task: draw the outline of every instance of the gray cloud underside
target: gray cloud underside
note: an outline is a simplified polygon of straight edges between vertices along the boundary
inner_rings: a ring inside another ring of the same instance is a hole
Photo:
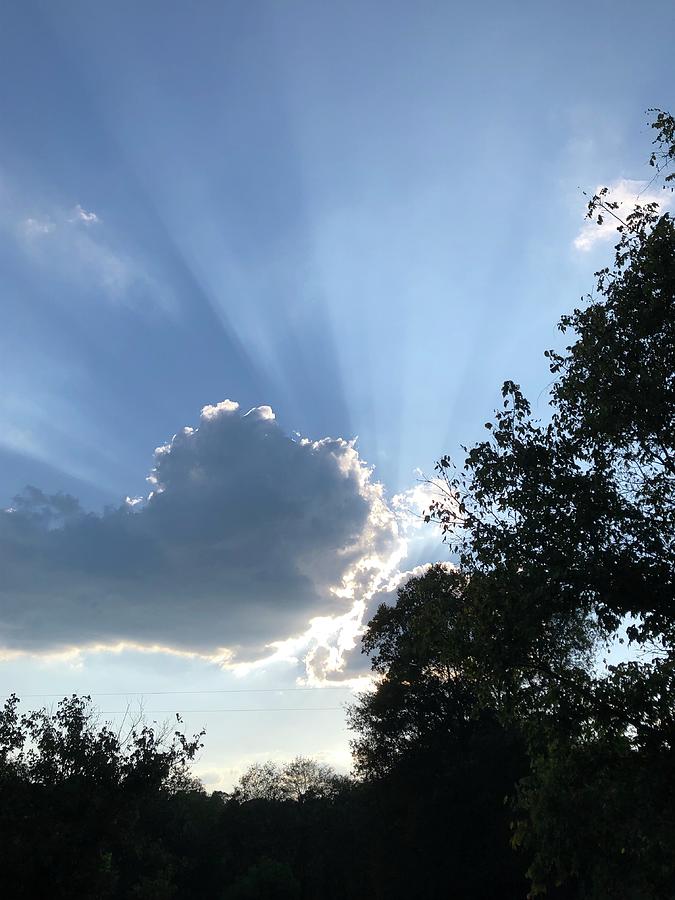
[[[380,495],[351,444],[338,438],[315,442],[290,440],[265,406],[242,416],[229,401],[204,410],[198,429],[185,429],[155,453],[151,496],[135,506],[127,504],[99,515],[85,513],[74,498],[62,495],[48,497],[33,487],[15,500],[12,509],[0,513],[0,645],[10,649],[41,650],[126,640],[208,652],[224,647],[258,651],[266,643],[300,631],[311,616],[345,611],[345,602],[330,592],[364,553],[386,552],[396,533],[386,520],[373,529],[371,513]]]

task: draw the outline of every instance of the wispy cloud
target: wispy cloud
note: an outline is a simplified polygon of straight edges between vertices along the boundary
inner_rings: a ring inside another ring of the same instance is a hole
[[[87,225],[91,225],[102,222],[97,214],[90,211],[86,211],[79,203],[75,206],[73,218],[69,219],[70,222],[82,222]]]
[[[583,253],[589,252],[596,244],[610,241],[617,235],[617,227],[621,224],[618,219],[624,219],[637,204],[644,206],[651,203],[658,203],[662,209],[668,208],[672,201],[671,195],[649,189],[649,182],[636,180],[620,179],[609,185],[609,194],[607,199],[620,204],[615,213],[617,218],[608,213],[603,215],[603,221],[600,225],[594,220],[587,220],[573,241],[575,249]],[[603,186],[597,186],[596,192],[600,191]]]
[[[16,244],[15,262],[18,268],[27,265],[31,273],[40,272],[52,295],[74,301],[76,297],[85,300],[103,300],[138,311],[148,308],[159,309],[171,316],[178,312],[174,293],[157,274],[152,260],[143,258],[138,250],[96,210],[77,202],[73,204],[47,201],[34,195],[30,187],[26,189],[5,173],[0,172],[0,229],[5,239]]]
[[[73,209],[52,211],[49,215],[31,215],[19,220],[16,233],[23,250],[37,264],[50,271],[52,276],[78,285],[85,290],[94,290],[110,300],[128,305],[135,305],[139,291],[149,296],[157,296],[152,280],[134,257],[120,247],[102,226],[102,219],[96,212],[86,210],[78,203]]]
[[[28,217],[21,224],[24,235],[29,239],[39,238],[49,234],[55,231],[56,227],[55,223],[46,218],[39,219]]]

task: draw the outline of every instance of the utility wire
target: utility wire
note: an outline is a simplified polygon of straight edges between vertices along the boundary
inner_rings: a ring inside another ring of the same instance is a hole
[[[144,714],[168,714],[166,715],[180,714],[181,716],[193,713],[205,714],[206,713],[257,713],[301,711],[303,712],[318,711],[329,711],[344,710],[343,706],[334,706],[332,707],[281,707],[259,708],[231,708],[209,709],[195,709],[177,710],[173,709],[155,710],[143,710]],[[107,715],[128,714],[130,710],[101,710],[100,715]]]
[[[138,696],[163,696],[186,695],[223,694],[254,693],[284,693],[318,691],[351,691],[351,687],[331,687],[267,688],[250,688],[207,690],[199,689],[188,691],[129,691],[107,692],[95,692],[87,693],[87,696],[96,697]],[[21,698],[32,698],[67,697],[69,693],[33,693],[23,694],[18,691],[14,691]]]

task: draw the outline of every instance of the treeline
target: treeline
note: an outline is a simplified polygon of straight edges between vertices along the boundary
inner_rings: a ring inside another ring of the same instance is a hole
[[[439,736],[438,747],[420,748],[386,778],[351,780],[309,759],[297,759],[282,768],[269,763],[250,767],[231,794],[206,793],[190,774],[190,761],[201,745],[201,734],[189,741],[179,732],[164,736],[142,725],[123,736],[99,724],[87,698],[63,699],[55,712],[40,711],[21,716],[17,699],[12,697],[0,715],[0,875],[4,896],[15,898],[215,898],[222,900],[325,898],[495,897],[524,897],[527,888],[521,864],[508,846],[508,813],[503,799],[526,768],[522,747],[488,721],[454,730],[448,741]]]
[[[203,736],[159,735],[141,724],[123,736],[97,724],[85,699],[65,699],[55,713],[20,714],[14,697],[0,715],[0,877],[6,897],[230,898],[501,898],[549,897],[576,900],[672,900],[675,892],[675,220],[652,203],[625,211],[603,190],[589,204],[589,217],[616,220],[619,234],[613,264],[597,273],[595,292],[559,324],[571,340],[564,351],[548,351],[553,380],[548,419],[537,421],[517,384],[503,385],[503,407],[486,426],[488,437],[468,450],[460,467],[444,456],[429,487],[438,492],[427,513],[449,542],[451,563],[432,567],[400,589],[396,605],[379,607],[363,638],[378,685],[351,707],[355,777],[346,779],[309,760],[251,767],[232,794],[206,794],[189,773]],[[655,110],[652,180],[670,191],[675,183],[675,118]]]

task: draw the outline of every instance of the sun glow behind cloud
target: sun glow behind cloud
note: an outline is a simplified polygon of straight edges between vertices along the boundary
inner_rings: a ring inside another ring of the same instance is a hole
[[[134,497],[100,515],[85,514],[75,498],[62,495],[49,496],[34,487],[18,497],[0,516],[5,577],[0,589],[0,610],[5,623],[1,637],[8,656],[41,654],[76,661],[84,655],[133,651],[184,655],[214,663],[241,675],[282,662],[303,666],[312,683],[344,675],[347,655],[354,650],[372,599],[396,583],[420,517],[412,509],[427,498],[420,486],[389,500],[351,440],[290,438],[281,429],[270,406],[260,406],[242,415],[236,402],[227,400],[203,407],[199,427],[185,427],[156,451],[147,498]]]

